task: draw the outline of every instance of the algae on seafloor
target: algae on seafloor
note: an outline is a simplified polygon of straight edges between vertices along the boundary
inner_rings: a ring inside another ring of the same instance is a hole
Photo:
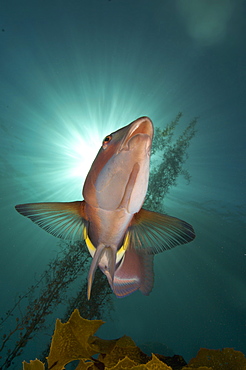
[[[63,324],[60,320],[57,320],[54,334],[52,340],[50,351],[47,361],[48,361],[48,367],[54,370],[58,370],[63,368],[66,364],[74,360],[83,359],[90,359],[92,355],[98,353],[98,350],[94,348],[89,344],[89,340],[95,333],[104,322],[100,320],[88,320],[81,317],[77,308],[72,314],[68,322]]]
[[[216,370],[246,370],[246,359],[243,353],[239,351],[237,351],[232,348],[223,348],[222,350],[218,349],[211,349],[201,348],[198,352],[197,356],[195,358],[191,359],[187,367],[185,367],[185,370],[197,369],[201,369],[201,365],[206,367],[209,369]]]
[[[23,369],[26,370],[43,370],[45,369],[44,364],[40,361],[36,359],[37,360],[31,360],[30,363],[26,363],[24,360],[23,364]]]
[[[246,359],[243,353],[230,348],[218,350],[201,349],[198,353],[197,357],[191,360],[187,366],[182,366],[180,360],[181,356],[166,357],[161,355],[154,354],[150,357],[145,354],[138,348],[130,337],[126,336],[113,340],[104,340],[94,335],[99,328],[104,322],[100,320],[88,320],[81,317],[77,308],[72,314],[68,322],[63,324],[60,320],[57,320],[54,334],[52,338],[50,352],[47,358],[48,366],[48,370],[60,370],[65,369],[65,365],[75,360],[80,360],[75,370],[96,370],[100,369],[111,370],[121,370],[125,369],[142,370],[246,370]],[[45,370],[45,364],[38,360],[34,360],[29,363],[23,362],[23,370]],[[94,354],[99,354],[98,358],[92,358]],[[174,358],[179,357],[179,362]]]

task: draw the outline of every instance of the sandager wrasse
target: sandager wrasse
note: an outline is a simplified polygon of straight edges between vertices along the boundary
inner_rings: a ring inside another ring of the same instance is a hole
[[[93,258],[88,275],[88,298],[89,300],[95,271],[98,266],[106,276],[113,291],[117,297],[124,297],[139,289],[143,294],[148,295],[152,289],[154,280],[153,267],[153,259],[156,254],[193,240],[196,235],[191,225],[177,218],[147,210],[142,208],[148,186],[150,154],[153,136],[153,123],[148,117],[141,117],[128,125],[106,136],[85,180],[83,191],[84,200],[71,202],[22,204],[15,207],[18,212],[27,217],[46,231],[60,238],[75,240],[85,240],[88,250]]]

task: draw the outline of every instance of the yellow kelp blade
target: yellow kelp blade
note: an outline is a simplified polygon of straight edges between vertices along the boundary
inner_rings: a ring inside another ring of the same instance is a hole
[[[48,366],[53,370],[59,370],[63,368],[66,364],[74,360],[83,359],[87,359],[89,360],[91,356],[98,352],[90,345],[88,341],[90,337],[94,335],[94,334],[104,322],[100,320],[88,320],[81,317],[77,308],[72,314],[68,322],[67,323],[63,323],[59,320],[56,321],[56,325],[54,334],[52,340],[51,346],[50,353],[48,357]]]
[[[45,370],[45,367],[43,363],[37,359],[35,360],[31,360],[30,363],[27,363],[25,360],[23,363],[23,370]]]

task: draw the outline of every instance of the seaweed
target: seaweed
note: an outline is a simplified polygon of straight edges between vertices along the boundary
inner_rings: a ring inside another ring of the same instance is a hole
[[[78,310],[76,308],[67,323],[63,323],[58,319],[56,322],[55,331],[53,336],[49,355],[47,358],[48,370],[60,370],[64,369],[66,365],[75,360],[80,360],[75,370],[83,370],[87,369],[94,370],[100,369],[111,370],[134,369],[135,370],[155,370],[153,369],[165,370],[246,370],[246,359],[243,353],[230,348],[218,350],[201,349],[198,353],[197,357],[191,360],[187,366],[185,362],[181,356],[166,357],[158,354],[154,354],[150,357],[145,354],[139,349],[131,338],[127,336],[112,340],[104,340],[96,336],[95,333],[104,322],[100,320],[88,320],[81,317]],[[23,362],[23,370],[45,370],[45,364],[37,360],[28,363]],[[100,355],[96,358],[92,356]]]
[[[155,211],[163,212],[163,200],[172,187],[177,185],[177,179],[181,174],[189,184],[191,177],[188,171],[184,168],[184,164],[188,158],[187,150],[193,137],[195,136],[198,118],[196,117],[188,124],[180,136],[175,141],[174,138],[175,131],[182,117],[181,111],[172,122],[167,125],[165,129],[156,128],[152,146],[153,161],[150,173],[149,186],[144,204],[144,208]]]
[[[104,340],[94,335],[99,328],[104,322],[100,320],[88,320],[81,317],[78,310],[76,308],[67,323],[63,323],[58,319],[56,322],[55,330],[52,339],[49,356],[47,358],[48,369],[57,370],[64,369],[65,365],[75,360],[80,361],[76,369],[116,369],[154,369],[173,370],[167,365],[156,356],[152,354],[152,358],[146,355],[138,348],[130,337],[124,336],[115,340]],[[23,362],[23,370],[44,370],[46,365],[38,360],[29,363]],[[95,354],[99,354],[98,358],[92,358]]]
[[[37,282],[29,288],[27,292],[19,297],[13,308],[7,312],[5,318],[1,319],[0,324],[1,328],[13,317],[19,309],[19,314],[15,318],[15,326],[8,333],[3,335],[0,350],[3,354],[0,358],[2,361],[0,368],[6,369],[12,366],[14,359],[22,353],[24,348],[28,343],[32,339],[41,331],[45,329],[49,330],[48,318],[54,313],[58,306],[62,305],[66,307],[62,320],[67,320],[75,306],[79,309],[82,315],[90,319],[100,317],[107,311],[109,313],[113,309],[111,297],[111,290],[105,280],[104,276],[102,277],[99,271],[95,274],[94,291],[89,302],[86,297],[87,283],[85,277],[77,289],[77,293],[74,297],[68,298],[68,291],[73,283],[80,277],[87,273],[90,256],[83,242],[73,243],[61,243],[61,251],[56,258],[52,260]],[[44,349],[41,358],[45,357],[48,353],[48,349]]]
[[[246,359],[243,353],[239,351],[237,351],[232,348],[215,349],[211,349],[201,348],[198,353],[196,357],[190,360],[188,367],[185,367],[185,370],[197,369],[199,365],[201,370],[201,366],[206,367],[210,369],[217,370],[246,370]]]

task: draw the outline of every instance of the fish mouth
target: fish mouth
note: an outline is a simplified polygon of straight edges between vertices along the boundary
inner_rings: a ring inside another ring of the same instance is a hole
[[[132,123],[125,136],[117,152],[119,153],[123,150],[129,150],[129,149],[132,143],[133,145],[134,140],[131,140],[134,138],[138,136],[145,140],[146,142],[146,150],[149,154],[150,150],[153,136],[153,124],[151,120],[147,117],[141,117]]]

